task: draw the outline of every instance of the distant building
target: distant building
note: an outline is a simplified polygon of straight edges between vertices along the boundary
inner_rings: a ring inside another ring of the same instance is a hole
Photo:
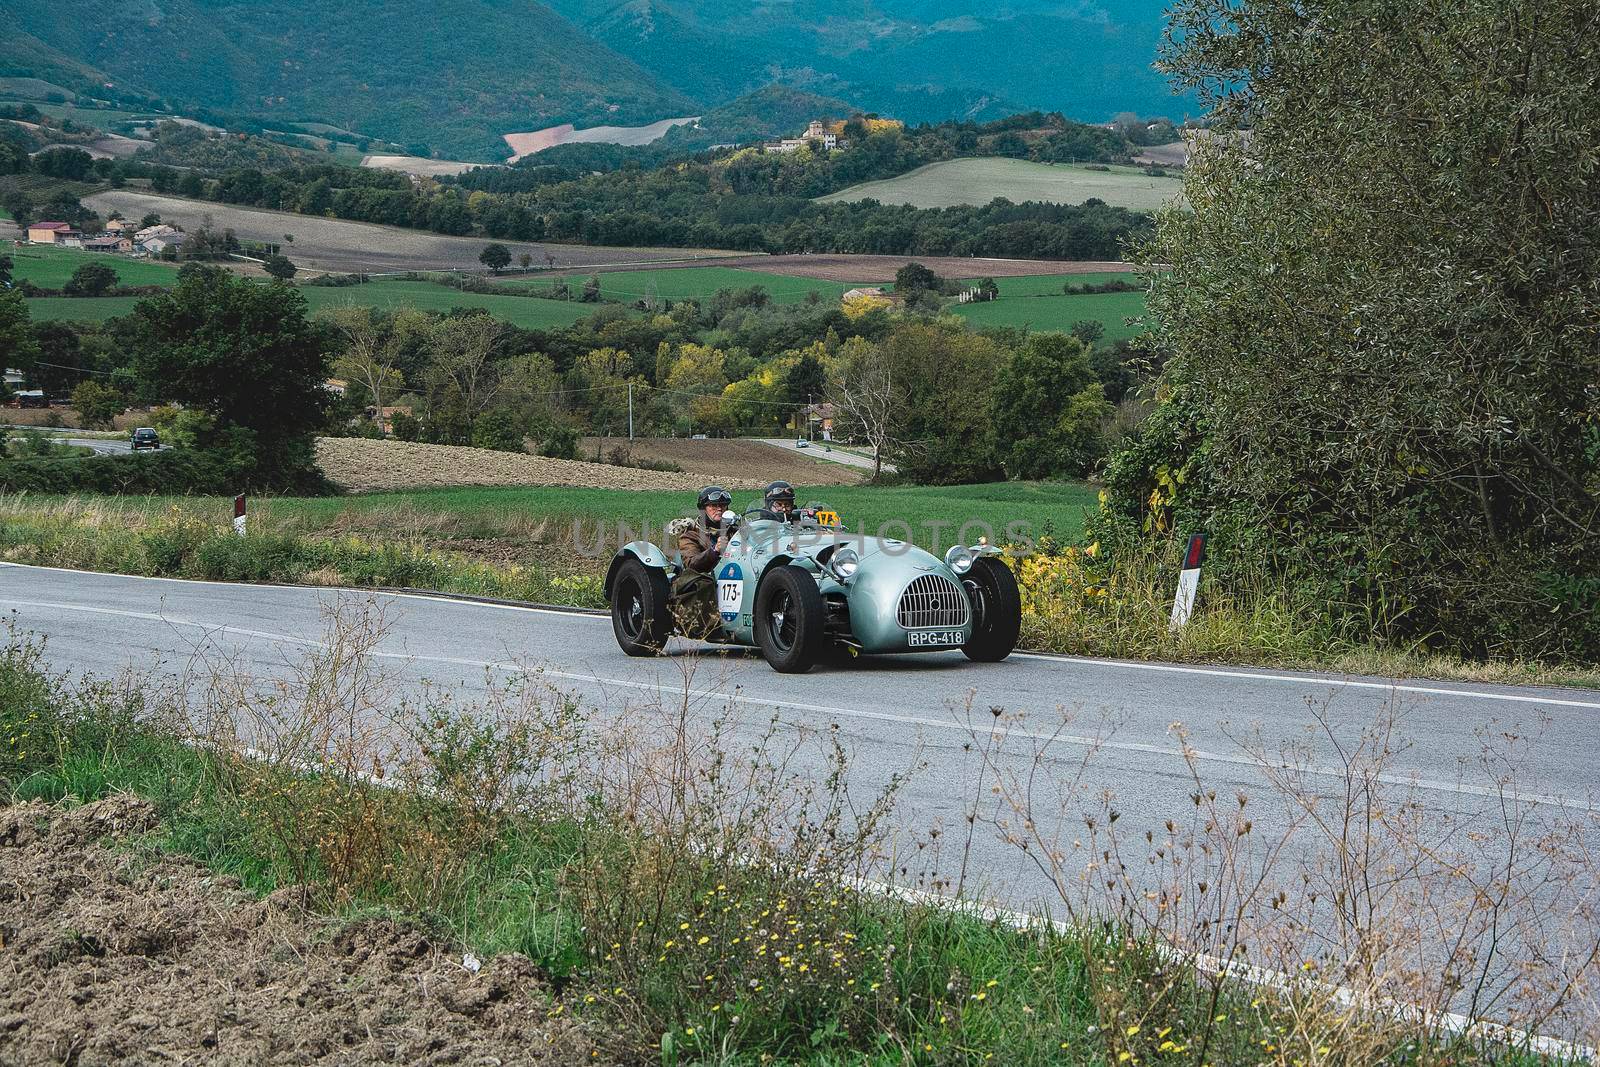
[[[176,232],[150,238],[139,243],[139,247],[148,254],[158,256],[170,248],[176,250],[185,242],[186,234]]]
[[[61,242],[65,235],[72,233],[72,227],[66,223],[54,221],[41,221],[30,224],[27,229],[27,239],[29,243],[54,245]]]
[[[864,287],[849,290],[842,294],[842,302],[848,303],[859,299],[890,299],[890,294],[881,287]]]
[[[107,234],[102,236],[83,239],[82,244],[83,249],[89,251],[119,253],[132,252],[133,244],[129,238],[114,234]]]
[[[134,230],[134,224],[123,219],[110,219],[105,226],[105,232],[112,234],[122,234],[125,232],[130,232]]]
[[[811,142],[820,142],[825,150],[832,150],[839,146],[838,134],[818,120],[812,120],[801,137],[785,139],[778,142],[764,145],[765,151],[771,153],[786,153],[795,151]]]
[[[133,239],[135,243],[141,245],[148,240],[171,235],[180,232],[174,227],[163,223],[139,229],[134,235]]]

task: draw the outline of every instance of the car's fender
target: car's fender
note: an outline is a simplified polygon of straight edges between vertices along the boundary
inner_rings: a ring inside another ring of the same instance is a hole
[[[647,566],[658,568],[671,576],[671,565],[664,551],[659,546],[647,541],[639,540],[627,543],[616,553],[608,568],[603,585],[603,595],[606,601],[610,602],[612,588],[616,572],[627,558],[632,557],[638,559]]]

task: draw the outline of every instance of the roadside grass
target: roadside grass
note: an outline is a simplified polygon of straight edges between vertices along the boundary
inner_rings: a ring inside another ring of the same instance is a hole
[[[760,287],[766,290],[775,304],[802,302],[813,292],[829,302],[837,301],[853,285],[728,267],[703,266],[600,273],[601,295],[606,299],[628,303],[651,298],[676,301],[686,299],[709,301],[718,290]],[[546,278],[520,278],[500,283],[505,287],[544,293],[551,292],[553,282]],[[587,275],[568,271],[564,280],[575,297],[580,293]]]
[[[898,778],[870,797],[848,793],[851,754],[834,734],[759,728],[754,742],[724,715],[708,723],[669,692],[658,705],[608,710],[604,718],[528,673],[492,685],[477,704],[426,689],[408,706],[371,655],[385,633],[381,613],[347,605],[285,678],[254,678],[230,661],[204,663],[176,689],[132,676],[114,685],[49,675],[43,646],[12,628],[0,636],[0,785],[13,799],[82,804],[128,790],[152,802],[162,822],[151,844],[192,857],[259,893],[300,886],[316,908],[349,918],[380,911],[427,926],[474,953],[522,952],[559,990],[555,1012],[571,1012],[613,1061],[920,1065],[1190,1063],[1346,1064],[1545,1063],[1542,1057],[1432,1030],[1425,1022],[1332,999],[1319,981],[1302,977],[1270,990],[1207,971],[1187,949],[1140,923],[1141,907],[1108,892],[1106,909],[1061,925],[1015,926],[948,905],[853,889],[887,843]],[[1218,830],[1235,836],[1240,816],[1222,816]],[[807,754],[822,758],[825,774],[808,771]]]
[[[177,266],[144,259],[133,259],[127,256],[64,248],[56,248],[18,243],[15,248],[7,252],[13,259],[13,278],[18,281],[26,280],[42,288],[61,289],[79,267],[87,263],[102,263],[116,270],[119,284],[126,286],[172,285],[176,283]]]

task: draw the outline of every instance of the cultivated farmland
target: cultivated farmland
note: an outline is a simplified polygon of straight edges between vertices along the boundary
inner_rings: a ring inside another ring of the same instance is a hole
[[[317,462],[329,479],[348,490],[367,491],[452,486],[573,486],[595,488],[672,490],[689,494],[714,479],[731,489],[755,489],[763,485],[757,478],[697,473],[658,472],[601,463],[555,459],[525,454],[464,447],[352,438],[318,438]]]
[[[402,228],[175,198],[124,188],[98,193],[84,199],[88,207],[103,215],[115,210],[134,220],[152,211],[184,229],[195,230],[209,217],[217,227],[232,228],[241,239],[283,243],[285,253],[300,267],[329,271],[374,273],[451,269],[482,270],[478,257],[488,240],[480,238],[446,236]],[[551,244],[514,244],[513,252],[529,251],[540,264],[548,253],[558,266],[585,267],[640,261],[679,260],[724,256],[731,253],[690,249],[634,249]],[[284,243],[284,234],[293,234],[294,242]]]
[[[1116,167],[1103,171],[1068,164],[1048,164],[1003,158],[965,158],[932,163],[895,178],[860,184],[818,199],[822,202],[852,202],[871,198],[885,204],[937,208],[967,205],[983,206],[999,196],[1018,203],[1032,201],[1077,205],[1095,197],[1110,205],[1142,211],[1153,210],[1182,197],[1182,180],[1170,177],[1150,177],[1137,168]]]
[[[762,482],[781,479],[797,484],[820,485],[854,485],[864,481],[870,472],[864,469],[833,462],[755,440],[743,439],[638,438],[631,442],[624,437],[611,436],[606,438],[586,437],[582,439],[579,454],[585,458],[604,457],[619,448],[629,451],[635,461],[665,462],[675,464],[687,471],[708,472],[722,476],[731,471]]]

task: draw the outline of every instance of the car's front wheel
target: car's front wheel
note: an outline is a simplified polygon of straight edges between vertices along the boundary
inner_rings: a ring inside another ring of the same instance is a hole
[[[1013,572],[1002,562],[991,557],[978,557],[962,582],[972,604],[973,624],[971,636],[962,649],[969,659],[978,662],[998,662],[1005,659],[1015,649],[1020,633],[1020,594]]]
[[[672,616],[668,606],[670,586],[664,574],[657,568],[647,566],[637,558],[631,556],[622,563],[613,580],[611,611],[614,633],[619,647],[628,656],[652,656],[660,653],[671,634]]]
[[[791,565],[772,569],[762,581],[757,594],[754,627],[756,641],[768,663],[780,673],[805,673],[813,667],[824,651],[824,634],[827,616],[826,607],[815,579],[805,570]]]

